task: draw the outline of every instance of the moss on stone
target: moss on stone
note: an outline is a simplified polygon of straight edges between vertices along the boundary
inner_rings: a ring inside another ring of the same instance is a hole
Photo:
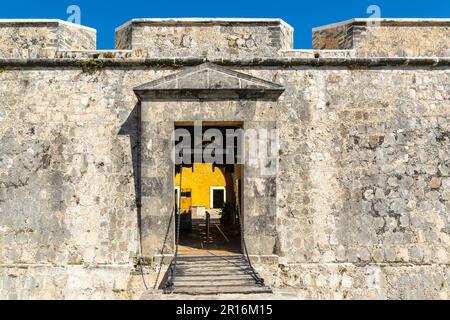
[[[162,69],[166,68],[179,69],[184,67],[184,65],[175,63],[167,64],[164,63],[160,64],[161,63],[156,63],[154,66],[154,67]]]
[[[104,66],[103,62],[95,59],[90,59],[92,60],[83,61],[81,66],[84,73],[93,74],[100,70],[104,68]]]
[[[80,266],[84,264],[84,260],[82,259],[78,261],[70,261],[66,264],[69,266]]]
[[[114,58],[114,54],[109,52],[103,54],[104,58],[110,59]]]
[[[172,68],[177,69],[179,69],[183,67],[183,65],[181,64],[174,63],[170,66],[172,66]]]

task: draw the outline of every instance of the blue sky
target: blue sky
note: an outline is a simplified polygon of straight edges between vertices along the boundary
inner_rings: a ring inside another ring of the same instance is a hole
[[[399,17],[446,18],[450,17],[450,0],[399,0],[395,1],[359,0],[339,1],[317,0],[301,1],[275,0],[271,1],[261,0],[246,1],[242,0],[226,0],[222,1],[214,0],[189,1],[171,0],[162,1],[158,0],[123,0],[119,1],[85,0],[61,0],[55,1],[29,0],[19,1],[2,1],[0,5],[0,18],[57,18],[66,20],[69,16],[66,12],[69,5],[78,5],[81,10],[81,23],[97,29],[97,45],[99,49],[110,49],[114,47],[114,29],[131,18],[201,17],[282,18],[295,28],[295,48],[311,48],[311,31],[313,27],[357,17],[361,18],[371,16],[365,12],[370,5],[377,5],[381,10],[381,17]]]

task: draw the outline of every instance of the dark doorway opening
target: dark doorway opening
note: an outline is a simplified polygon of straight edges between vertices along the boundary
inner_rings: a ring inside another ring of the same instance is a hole
[[[213,254],[217,255],[238,254],[242,253],[241,244],[241,200],[243,165],[236,163],[217,164],[204,159],[200,161],[192,155],[191,163],[184,163],[175,167],[174,186],[174,196],[176,220],[175,232],[179,234],[178,242],[180,255],[198,255]],[[227,128],[236,129],[236,126],[228,127],[213,125],[215,126],[203,126],[203,131],[213,128],[225,133]],[[176,126],[188,131],[193,133],[193,126]],[[226,147],[218,151],[224,154],[230,151],[229,144],[227,152]],[[207,140],[203,147],[209,146]],[[198,152],[191,149],[191,154]]]
[[[225,204],[225,199],[224,201],[225,195],[225,189],[214,189],[213,192],[212,197],[213,195],[213,209],[218,209],[223,208]]]

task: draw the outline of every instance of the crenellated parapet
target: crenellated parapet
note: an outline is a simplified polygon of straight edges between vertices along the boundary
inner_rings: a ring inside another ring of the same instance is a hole
[[[91,28],[55,19],[38,20],[28,19],[22,20],[14,19],[10,20],[0,19],[0,60],[21,59],[118,59],[122,60],[141,59],[198,59],[232,61],[279,59],[324,59],[347,60],[353,63],[351,59],[394,58],[445,58],[450,56],[450,19],[354,19],[319,27],[313,29],[313,50],[301,50],[293,48],[293,28],[280,19],[175,18],[177,19],[132,19],[115,30],[115,48],[111,50],[96,50],[96,30]]]

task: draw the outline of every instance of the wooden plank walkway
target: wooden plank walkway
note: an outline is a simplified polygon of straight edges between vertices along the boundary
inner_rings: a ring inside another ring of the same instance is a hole
[[[203,295],[214,294],[258,294],[273,293],[268,287],[257,284],[250,267],[244,255],[202,255],[200,256],[179,256],[177,262],[177,266],[174,278],[174,287],[173,294]]]

